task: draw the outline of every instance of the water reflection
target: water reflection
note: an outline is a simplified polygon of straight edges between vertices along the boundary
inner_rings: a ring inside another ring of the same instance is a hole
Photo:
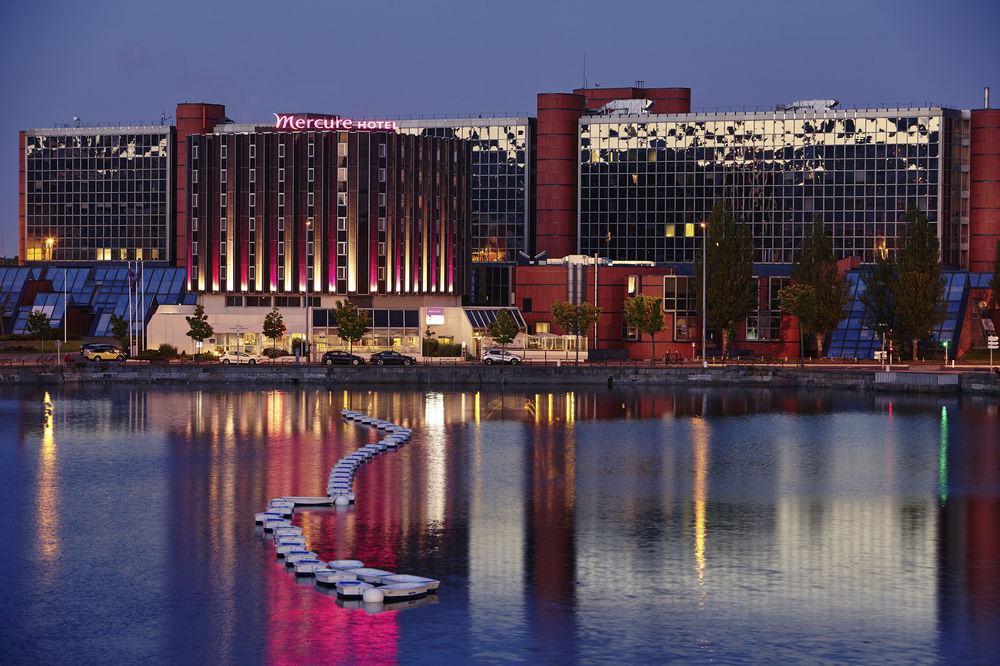
[[[44,393],[13,392],[15,408],[32,414],[13,438],[27,455],[6,460],[3,482],[25,472],[36,509],[33,523],[15,523],[14,544],[34,531],[34,548],[18,547],[6,563],[22,582],[1,605],[24,641],[18,650],[45,662],[72,644],[84,660],[102,654],[94,624],[82,619],[61,634],[36,628],[79,616],[79,606],[48,598],[45,591],[54,569],[91,572],[68,580],[61,599],[83,599],[93,606],[144,607],[159,611],[116,616],[138,638],[122,653],[137,660],[316,662],[422,660],[422,649],[487,661],[737,660],[765,654],[791,659],[971,661],[999,647],[995,629],[1000,619],[1000,422],[996,405],[967,401],[801,392],[676,390],[540,392],[334,390],[264,391],[163,391],[110,388]],[[325,559],[359,559],[379,568],[442,579],[441,600],[402,614],[399,609],[355,607],[295,581],[251,530],[251,517],[270,496],[323,494],[328,471],[342,456],[380,436],[338,417],[346,406],[414,427],[414,441],[358,470],[356,506],[295,512],[312,549]],[[110,584],[87,568],[92,560],[107,562],[147,583],[142,587]],[[116,496],[118,486],[134,489],[130,510],[147,517],[121,531],[120,502],[91,500]],[[87,538],[93,525],[117,525],[116,537]]]

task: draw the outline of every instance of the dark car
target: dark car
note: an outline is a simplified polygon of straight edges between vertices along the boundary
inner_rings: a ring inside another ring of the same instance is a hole
[[[360,357],[341,350],[325,352],[321,359],[322,363],[328,366],[336,364],[355,365],[359,365],[365,363],[364,359]]]
[[[404,365],[410,365],[415,363],[415,358],[401,354],[394,351],[383,351],[372,355],[370,358],[371,363],[379,365],[389,365],[393,364]]]

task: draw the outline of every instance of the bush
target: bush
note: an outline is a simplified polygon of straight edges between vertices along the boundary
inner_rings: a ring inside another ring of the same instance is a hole
[[[170,344],[165,343],[160,345],[159,350],[159,357],[163,359],[169,360],[174,359],[178,357],[178,351],[176,347]]]
[[[262,350],[261,354],[266,357],[271,358],[275,358],[290,355],[290,351],[280,348],[275,348],[267,347]]]
[[[296,338],[292,340],[291,348],[293,355],[297,350],[301,356],[306,354],[306,344],[303,338]]]
[[[146,349],[139,352],[137,358],[141,360],[155,360],[160,358],[159,350],[153,349]]]
[[[423,343],[422,352],[424,357],[457,357],[461,356],[462,347],[460,343],[446,343],[434,338],[424,338]]]

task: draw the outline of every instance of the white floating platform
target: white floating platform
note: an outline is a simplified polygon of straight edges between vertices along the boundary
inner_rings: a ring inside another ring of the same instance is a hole
[[[319,571],[315,572],[316,583],[322,585],[334,586],[338,583],[343,582],[358,581],[355,575],[342,570],[328,569],[330,570]]]
[[[326,563],[317,559],[311,560],[300,560],[294,564],[294,573],[297,575],[313,575],[318,571],[327,570]]]
[[[358,579],[364,582],[374,584],[382,584],[382,579],[386,576],[393,575],[393,572],[367,567],[361,567],[359,568],[347,569],[348,572],[356,575]]]
[[[334,569],[349,569],[364,568],[364,562],[357,560],[344,559],[346,560],[334,560],[327,563],[329,568]]]
[[[297,506],[322,505],[328,505],[332,503],[329,497],[323,496],[321,497],[287,497],[283,499],[293,502]]]
[[[343,581],[336,583],[337,595],[346,598],[361,598],[365,590],[372,589],[373,585],[357,580],[353,581]]]
[[[317,560],[318,558],[316,553],[308,550],[294,550],[284,555],[286,565],[293,565],[299,562]]]
[[[377,588],[383,595],[383,601],[387,603],[422,597],[428,593],[428,587],[426,583],[420,583],[413,582],[409,583],[391,583],[383,585]]]
[[[440,581],[424,577],[406,574],[394,574],[383,578],[384,584],[409,583],[418,583],[426,585],[428,592],[435,592],[440,585]]]

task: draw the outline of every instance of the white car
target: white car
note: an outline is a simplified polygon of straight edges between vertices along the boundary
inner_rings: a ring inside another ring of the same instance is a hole
[[[508,364],[515,365],[521,362],[522,358],[516,355],[501,349],[490,349],[485,352],[483,356],[483,363],[488,365],[497,364]]]
[[[254,365],[258,363],[262,363],[267,360],[265,357],[250,354],[240,351],[225,351],[219,357],[219,362],[227,365],[232,363],[239,364],[245,364]]]

